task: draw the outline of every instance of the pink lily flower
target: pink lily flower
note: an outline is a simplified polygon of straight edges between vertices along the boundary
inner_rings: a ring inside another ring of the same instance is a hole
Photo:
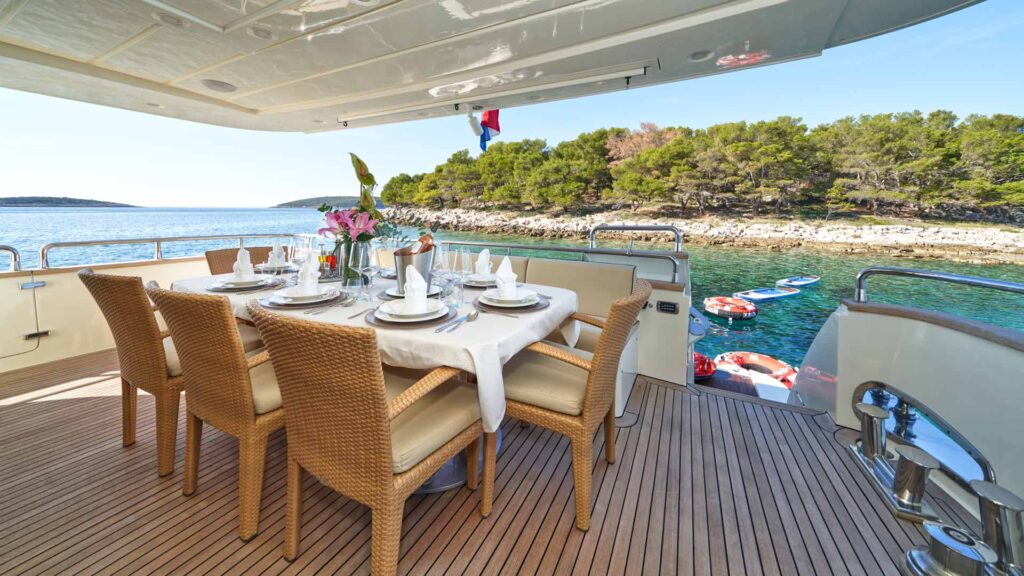
[[[334,211],[325,213],[326,227],[319,229],[317,233],[321,235],[328,234],[337,237],[343,232],[350,230],[353,226],[353,222],[352,218],[356,210],[349,210],[347,211]]]
[[[365,212],[360,212],[356,217],[349,229],[350,237],[352,241],[356,241],[361,234],[373,232],[378,221],[371,218],[369,213]]]

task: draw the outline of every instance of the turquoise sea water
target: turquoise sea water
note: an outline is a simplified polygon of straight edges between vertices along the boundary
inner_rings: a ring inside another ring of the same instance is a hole
[[[688,246],[695,304],[699,307],[705,297],[770,286],[778,279],[802,273],[819,275],[824,278],[818,287],[804,289],[800,296],[759,304],[760,314],[753,320],[732,322],[713,317],[714,331],[698,344],[698,350],[711,356],[728,350],[748,350],[766,353],[798,365],[819,328],[841,299],[852,297],[855,272],[867,266],[878,265],[923,268],[1024,282],[1024,266],[963,264],[936,260],[907,260],[874,255],[847,255],[797,249],[782,252],[732,248]],[[315,210],[286,209],[70,209],[0,208],[0,243],[19,248],[26,268],[36,266],[39,247],[48,242],[81,240],[226,234],[315,232],[321,217]],[[939,310],[1024,331],[1024,298],[1014,295],[932,282],[876,277],[869,281],[868,291],[872,300]],[[151,258],[153,245],[130,245],[56,250],[49,256],[53,266]],[[440,232],[441,238],[489,240],[522,244],[551,243],[566,245],[582,244],[574,241],[554,241],[503,235]],[[199,254],[210,248],[236,245],[231,242],[191,242],[164,245],[165,257]],[[0,254],[0,270],[7,269],[6,255]]]

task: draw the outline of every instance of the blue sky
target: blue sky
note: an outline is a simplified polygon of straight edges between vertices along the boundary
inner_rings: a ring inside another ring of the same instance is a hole
[[[464,116],[314,135],[265,133],[215,127],[8,90],[0,88],[0,196],[59,195],[117,201],[146,206],[266,206],[303,197],[353,193],[358,189],[345,152],[359,153],[382,182],[399,172],[426,172],[460,148],[478,150]],[[1020,0],[989,0],[977,6],[911,28],[828,51],[819,58],[618,93],[502,111],[502,139],[541,138],[553,144],[589,130],[609,126],[636,127],[640,122],[701,127],[724,121],[769,119],[783,114],[800,117],[811,126],[847,115],[895,111],[949,109],[962,116],[972,113],[1024,113],[1024,3]]]

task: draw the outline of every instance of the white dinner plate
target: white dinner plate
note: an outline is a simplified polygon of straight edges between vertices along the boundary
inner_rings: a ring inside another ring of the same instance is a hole
[[[254,278],[250,280],[238,280],[233,277],[233,275],[227,275],[216,278],[215,285],[225,288],[240,288],[255,287],[267,281],[265,278]]]
[[[335,294],[339,291],[335,288],[324,286],[318,286],[317,291],[311,294],[307,293],[303,293],[300,286],[294,286],[274,292],[273,298],[276,303],[284,302],[291,303],[305,303],[323,300],[328,298],[330,294]]]
[[[394,315],[382,310],[383,305],[374,311],[374,317],[387,322],[406,323],[425,322],[446,316],[449,312],[449,308],[442,302],[433,299],[433,302],[437,302],[441,306],[436,310],[427,315],[417,316]]]
[[[496,286],[496,280],[493,275],[489,277],[473,274],[468,277],[464,282],[466,286],[487,288]]]
[[[327,289],[319,295],[310,298],[299,300],[280,296],[276,293],[267,300],[273,304],[283,306],[293,305],[298,306],[308,305],[331,300],[339,296],[341,292],[336,289]]]
[[[260,271],[268,273],[275,273],[294,272],[298,270],[298,267],[292,264],[286,264],[279,266],[271,266],[265,263],[255,265],[255,268]]]
[[[423,311],[410,313],[405,311],[406,302],[403,300],[388,301],[381,304],[378,309],[384,313],[390,316],[405,318],[418,319],[435,315],[440,310],[446,308],[445,303],[439,300],[429,298],[426,302],[426,309]]]
[[[386,289],[385,292],[387,295],[396,298],[402,298],[405,296],[398,292],[398,286],[393,286]],[[431,285],[427,293],[428,296],[433,296],[439,294],[442,288],[436,285]]]
[[[500,303],[514,305],[528,305],[536,302],[538,297],[537,293],[529,289],[518,288],[516,297],[512,298],[505,298],[500,295],[500,290],[496,288],[485,291],[482,296],[487,303]]]
[[[512,302],[493,300],[482,295],[479,299],[481,302],[489,306],[508,308],[522,308],[536,305],[540,302],[540,298],[536,294],[530,299]]]

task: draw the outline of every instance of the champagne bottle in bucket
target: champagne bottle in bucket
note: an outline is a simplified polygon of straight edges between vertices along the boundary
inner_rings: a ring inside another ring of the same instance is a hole
[[[433,262],[435,254],[435,247],[432,236],[427,234],[411,245],[400,248],[394,252],[395,266],[397,277],[397,294],[404,294],[407,266],[413,266],[426,282],[429,290],[431,283],[431,275],[433,268]]]

